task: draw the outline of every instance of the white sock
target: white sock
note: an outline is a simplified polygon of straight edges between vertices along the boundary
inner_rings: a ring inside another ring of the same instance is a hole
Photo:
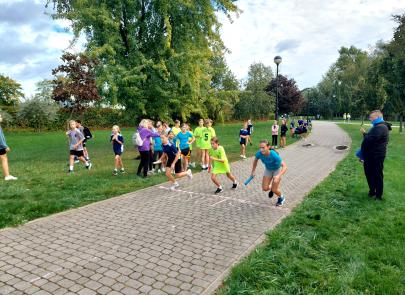
[[[70,165],[69,168],[70,171],[73,171],[74,167],[73,165]]]
[[[85,165],[87,168],[89,166],[89,162],[86,162]]]
[[[217,188],[222,189],[222,185],[221,185]]]

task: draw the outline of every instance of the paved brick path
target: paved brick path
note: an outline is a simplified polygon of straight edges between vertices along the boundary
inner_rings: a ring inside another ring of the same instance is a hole
[[[351,143],[349,137],[333,123],[316,122],[314,131],[308,140],[314,147],[302,147],[303,141],[289,147],[279,152],[287,163],[289,169],[283,180],[282,187],[286,197],[286,205],[282,208],[275,208],[276,197],[270,200],[260,190],[260,177],[256,178],[247,188],[241,187],[234,192],[229,189],[230,184],[226,182],[224,194],[218,196],[213,194],[214,188],[206,173],[196,174],[192,183],[182,179],[180,190],[173,192],[167,189],[168,184],[153,187],[32,222],[18,228],[0,231],[0,294],[87,294],[212,294],[218,286],[232,265],[249,252],[264,238],[264,232],[273,227],[297,205],[309,191],[333,170],[337,162],[343,158],[346,153],[334,150],[332,146]],[[252,159],[232,164],[232,170],[241,182],[249,176]],[[263,171],[259,165],[258,176]]]

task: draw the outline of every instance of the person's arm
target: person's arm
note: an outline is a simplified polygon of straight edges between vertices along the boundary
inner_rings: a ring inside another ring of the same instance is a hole
[[[259,159],[255,158],[253,164],[251,174],[251,176],[254,176],[255,175],[255,171],[257,167],[258,160]]]
[[[367,149],[368,147],[373,145],[379,141],[382,135],[382,128],[374,127],[369,130],[370,131],[363,134],[364,137],[362,145],[362,148],[366,148]]]
[[[191,137],[191,141],[187,142],[190,144],[192,144],[195,140],[195,136],[194,135],[190,133],[190,137],[189,138]]]
[[[180,159],[181,155],[181,153],[180,149],[177,153],[175,158],[171,166],[171,169],[174,170],[175,168],[175,166],[176,162]]]
[[[116,136],[115,140],[118,144],[122,145],[123,143],[123,138],[122,136],[120,141],[120,136]]]
[[[74,146],[75,149],[77,149],[77,148],[84,140],[85,139],[83,134],[80,132],[76,132],[76,136],[77,134],[79,138],[79,140]]]

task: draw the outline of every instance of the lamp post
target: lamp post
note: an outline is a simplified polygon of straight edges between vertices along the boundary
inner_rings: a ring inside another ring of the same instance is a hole
[[[282,61],[282,58],[280,56],[276,56],[275,58],[274,56],[274,61],[276,65],[276,93],[275,110],[275,120],[278,120],[278,79],[278,71],[279,65]]]

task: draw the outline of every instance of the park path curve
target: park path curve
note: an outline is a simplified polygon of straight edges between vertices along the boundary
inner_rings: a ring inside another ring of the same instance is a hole
[[[226,181],[224,193],[219,196],[212,193],[214,189],[207,173],[196,174],[193,181],[181,180],[179,190],[173,192],[168,189],[168,184],[162,184],[35,221],[19,227],[0,231],[0,294],[77,294],[81,295],[110,294],[148,294],[152,295],[167,294],[213,294],[233,265],[265,238],[264,233],[275,226],[299,204],[307,193],[331,172],[347,152],[333,149],[338,145],[350,145],[350,137],[335,124],[326,122],[315,122],[313,131],[306,142],[301,141],[279,151],[288,166],[288,171],[282,181],[282,188],[286,197],[286,205],[281,208],[275,208],[276,197],[270,200],[260,189],[260,177],[255,178],[248,187],[241,186],[235,192],[229,189],[230,184]],[[249,176],[252,159],[232,163],[232,170],[240,182]],[[263,168],[260,164],[256,175],[261,175]],[[311,147],[303,147],[307,143],[313,143]]]

